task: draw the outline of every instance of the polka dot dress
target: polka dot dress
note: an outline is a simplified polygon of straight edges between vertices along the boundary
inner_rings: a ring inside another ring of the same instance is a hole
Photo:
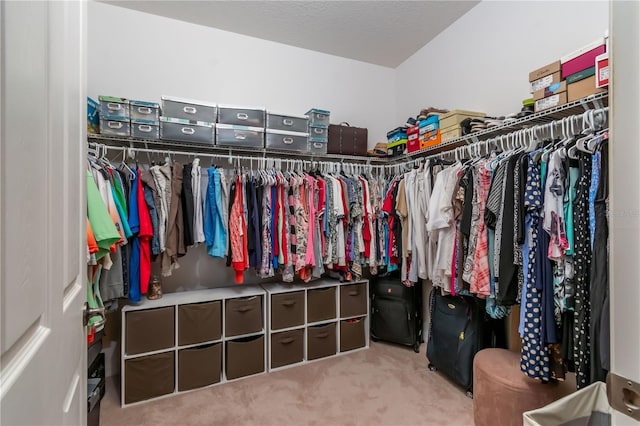
[[[576,187],[576,198],[574,208],[574,230],[575,252],[574,256],[575,304],[575,309],[573,329],[573,357],[575,365],[577,389],[583,388],[591,383],[590,372],[590,329],[589,325],[590,317],[590,265],[592,257],[590,239],[589,214],[589,193],[591,184],[592,164],[589,154],[580,153],[581,172]]]
[[[526,214],[526,229],[529,246],[529,253],[527,269],[526,292],[526,297],[522,343],[521,362],[521,369],[527,376],[544,381],[550,381],[550,365],[548,349],[544,344],[541,331],[542,319],[542,294],[536,282],[536,273],[537,263],[536,254],[537,250],[539,226],[541,218],[542,197],[540,173],[538,165],[531,161],[528,166],[524,203]]]

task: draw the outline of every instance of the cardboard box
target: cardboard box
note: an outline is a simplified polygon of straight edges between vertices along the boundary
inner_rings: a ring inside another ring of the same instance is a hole
[[[429,137],[422,137],[421,135],[420,142],[420,149],[426,149],[440,144],[442,140],[441,137],[441,132],[439,129],[434,132],[425,133],[424,135]]]
[[[609,62],[608,53],[604,53],[596,58],[596,65],[595,69],[594,74],[596,78],[596,86],[599,88],[607,87],[609,82]]]
[[[561,82],[561,71],[556,72],[534,81],[529,84],[531,85],[530,92],[532,93],[550,86],[550,85]]]
[[[560,62],[563,64],[587,52],[600,46],[605,44],[605,40],[602,36],[596,40],[568,54],[561,57]]]
[[[561,81],[560,83],[555,83],[546,88],[538,90],[539,91],[534,92],[534,97],[533,95],[534,100],[537,100],[554,95],[555,94],[567,91],[567,85],[565,81]]]
[[[551,96],[546,98],[538,99],[540,100],[535,101],[535,112],[542,111],[554,107],[562,105],[567,103],[567,92],[563,92]]]
[[[529,82],[533,82],[547,76],[555,73],[561,70],[561,63],[559,60],[551,63],[533,71],[529,73]]]
[[[571,84],[589,77],[595,75],[595,73],[596,67],[594,66],[581,71],[571,75],[567,76],[566,79],[567,84]]]
[[[596,79],[595,75],[587,78],[571,84],[567,85],[567,94],[568,102],[570,102],[583,98],[587,96],[605,91],[605,89],[596,87]]]
[[[604,44],[595,48],[572,59],[567,62],[562,64],[562,75],[565,76],[571,75],[591,67],[595,66],[596,57],[604,53],[606,49]]]
[[[480,117],[484,117],[487,115],[483,112],[479,112],[460,110],[454,110],[442,115],[440,118],[440,124],[439,128],[447,128],[452,126],[459,125],[464,119],[469,118]]]
[[[419,131],[418,126],[414,126],[415,130],[411,130],[414,129],[414,128],[409,128],[408,132],[407,145],[407,152],[409,153],[417,151],[420,149],[420,144]]]
[[[442,143],[444,143],[462,136],[462,130],[460,126],[456,125],[457,126],[452,126],[445,129],[441,129],[441,139]]]

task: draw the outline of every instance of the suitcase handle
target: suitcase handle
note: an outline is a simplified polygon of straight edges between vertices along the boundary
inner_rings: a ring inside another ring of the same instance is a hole
[[[283,339],[279,342],[282,344],[289,344],[295,341],[295,339],[290,337],[288,337]]]
[[[329,333],[327,332],[320,332],[322,333],[318,333],[315,337],[319,339],[327,338],[329,335]]]

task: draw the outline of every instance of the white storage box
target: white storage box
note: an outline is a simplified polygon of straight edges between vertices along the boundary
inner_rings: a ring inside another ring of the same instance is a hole
[[[162,116],[171,118],[175,118],[198,122],[215,123],[217,114],[217,108],[215,103],[177,98],[176,97],[162,96]]]
[[[224,124],[216,124],[216,145],[228,146],[260,148],[264,148],[264,129],[259,127],[240,126]]]
[[[142,123],[153,124],[157,126],[159,122],[159,104],[157,103],[143,101],[131,100],[130,103],[130,115],[132,121],[136,120],[138,123]]]
[[[171,140],[197,143],[210,145],[214,143],[214,129],[215,125],[211,123],[192,121],[167,117],[160,117],[160,139],[167,140]]]
[[[309,110],[306,114],[309,118],[309,125],[315,127],[328,127],[330,123],[330,111],[324,110],[314,108]]]
[[[222,124],[253,127],[259,127],[264,129],[265,125],[265,116],[266,112],[264,108],[244,107],[224,105],[220,105],[218,108],[218,122]]]
[[[272,112],[267,112],[266,129],[281,130],[293,132],[308,133],[308,116],[298,116],[283,114]]]
[[[308,152],[308,133],[295,132],[291,132],[267,129],[266,134],[266,148],[268,149],[292,151],[304,152]]]
[[[154,140],[159,139],[159,124],[150,124],[145,121],[131,120],[131,136],[138,138],[145,139],[150,139]]]
[[[309,153],[314,154],[322,155],[326,155],[327,153],[327,142],[314,142],[310,141],[309,144]]]
[[[119,136],[130,136],[130,121],[120,121],[101,119],[100,122],[100,134],[106,135]]]
[[[108,96],[99,96],[100,106],[100,118],[109,121],[128,121],[130,118],[130,107],[128,99]]]

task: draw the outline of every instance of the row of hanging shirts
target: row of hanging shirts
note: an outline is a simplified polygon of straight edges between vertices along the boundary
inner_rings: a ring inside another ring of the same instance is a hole
[[[414,282],[421,278],[428,278],[445,293],[485,297],[487,313],[494,318],[505,318],[513,305],[520,305],[520,332],[522,340],[522,371],[529,376],[546,382],[553,379],[563,380],[566,370],[575,371],[579,388],[605,377],[608,366],[608,244],[607,130],[600,130],[606,121],[605,114],[587,113],[583,117],[560,120],[560,135],[544,135],[527,130],[499,140],[500,150],[483,155],[477,149],[465,148],[453,152],[454,160],[448,165],[432,160],[399,178],[404,182],[405,198],[417,201],[406,206],[400,196],[395,205],[404,231],[405,224],[409,227],[407,244],[403,250],[402,271],[403,279]]]

